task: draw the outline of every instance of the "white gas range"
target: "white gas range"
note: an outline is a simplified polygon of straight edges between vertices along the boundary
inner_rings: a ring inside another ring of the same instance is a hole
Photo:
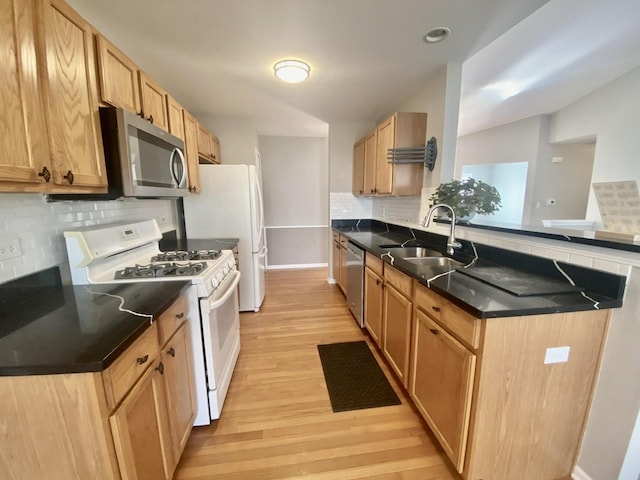
[[[240,349],[238,290],[240,275],[236,268],[232,250],[220,250],[161,252],[158,245],[162,235],[155,220],[142,221],[64,232],[72,280],[75,285],[129,282],[147,282],[176,280],[189,281],[191,285],[188,290],[189,312],[189,323],[193,355],[193,365],[197,403],[197,413],[194,425],[210,424],[211,420],[219,418]]]

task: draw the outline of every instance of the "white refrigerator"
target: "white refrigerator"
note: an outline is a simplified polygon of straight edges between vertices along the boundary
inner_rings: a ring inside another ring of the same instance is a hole
[[[252,165],[200,165],[201,194],[193,194],[183,198],[186,233],[187,239],[226,238],[238,238],[238,257],[239,269],[242,274],[239,287],[240,311],[258,311],[263,301],[265,293],[265,276],[267,251],[261,185],[256,167]]]

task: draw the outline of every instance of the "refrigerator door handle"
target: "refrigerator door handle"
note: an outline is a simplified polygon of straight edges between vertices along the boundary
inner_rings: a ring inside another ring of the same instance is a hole
[[[265,257],[268,252],[268,248],[265,246],[258,252],[258,256],[261,258]]]
[[[257,199],[258,215],[259,213],[258,222],[258,230],[259,234],[258,241],[258,245],[264,245],[264,212],[262,191],[259,179],[256,172],[254,175],[254,179],[256,186]]]

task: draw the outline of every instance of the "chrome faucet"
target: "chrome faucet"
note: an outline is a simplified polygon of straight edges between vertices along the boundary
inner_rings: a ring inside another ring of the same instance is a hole
[[[423,221],[422,225],[425,227],[429,226],[432,214],[439,208],[446,208],[450,210],[451,214],[451,221],[449,237],[447,243],[447,252],[450,256],[454,254],[454,249],[459,249],[463,246],[455,238],[455,232],[456,216],[455,212],[452,207],[446,204],[437,204],[430,208]]]

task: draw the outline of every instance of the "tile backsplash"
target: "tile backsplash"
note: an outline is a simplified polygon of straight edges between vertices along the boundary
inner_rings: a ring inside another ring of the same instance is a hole
[[[53,266],[67,263],[66,247],[64,243],[63,232],[72,228],[134,220],[156,218],[162,232],[175,229],[177,223],[174,202],[168,200],[146,199],[127,199],[112,201],[71,201],[47,203],[42,194],[26,194],[0,193],[0,241],[18,239],[22,255],[0,261],[0,284]]]

